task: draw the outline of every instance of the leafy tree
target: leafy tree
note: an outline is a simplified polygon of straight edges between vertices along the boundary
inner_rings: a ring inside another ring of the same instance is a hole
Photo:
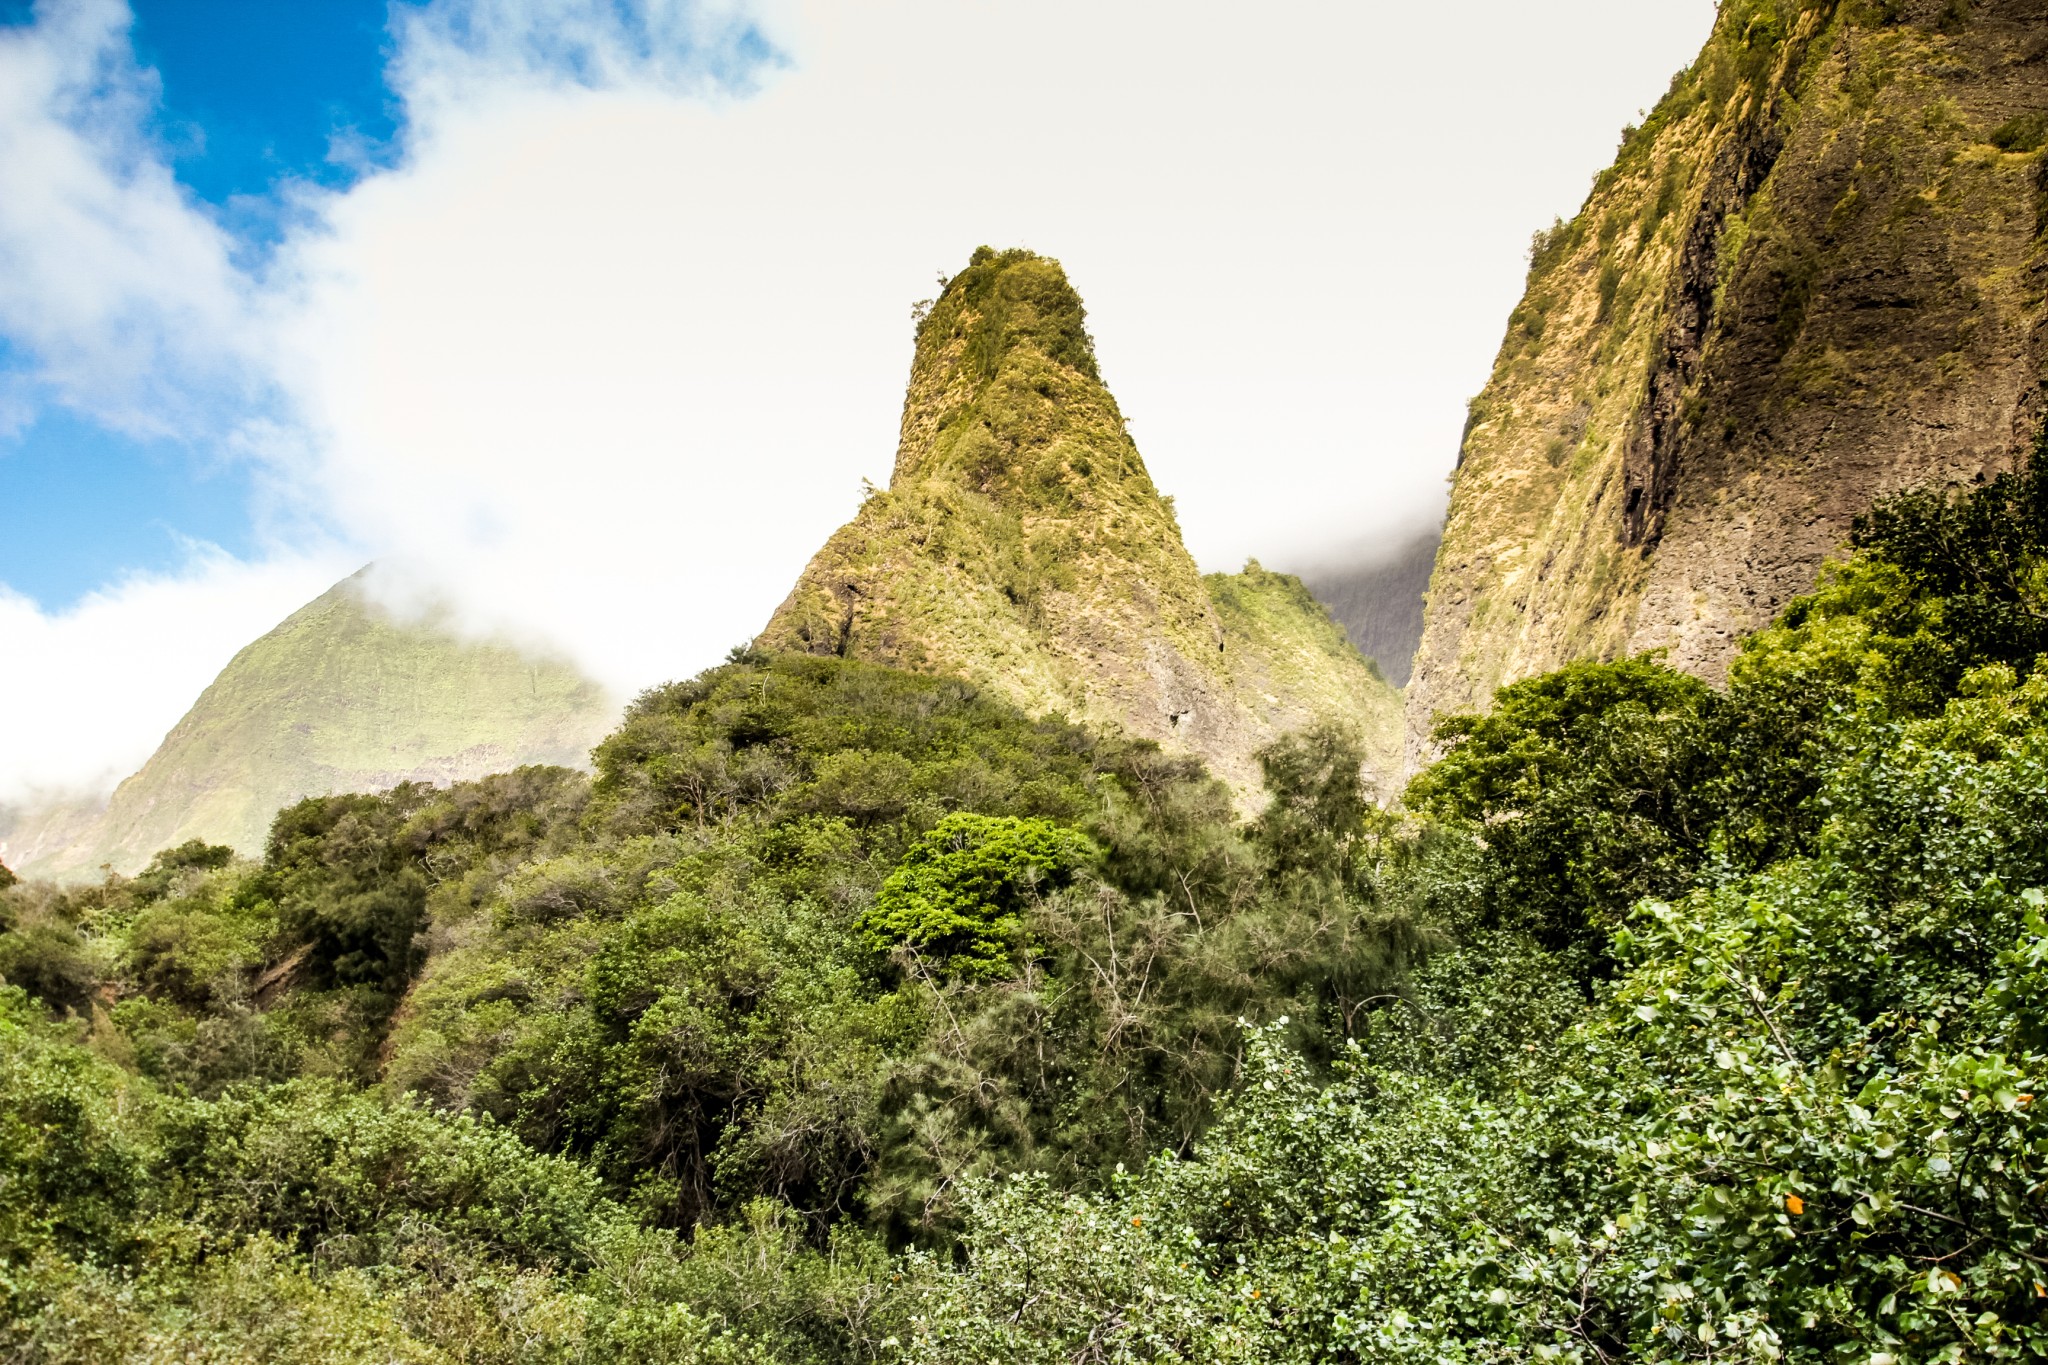
[[[1716,723],[1720,701],[1707,686],[1648,657],[1609,663],[1582,663],[1502,688],[1489,714],[1453,716],[1441,721],[1435,734],[1446,755],[1412,782],[1405,798],[1419,812],[1472,826],[1492,869],[1483,921],[1529,932],[1550,949],[1567,949],[1598,943],[1640,896],[1674,894],[1690,882],[1722,812],[1713,784],[1720,770]]]
[[[969,977],[993,978],[1008,975],[1019,942],[1027,900],[1063,886],[1094,852],[1086,838],[1046,821],[959,813],[947,817],[911,846],[899,866],[882,882],[873,904],[860,923],[871,944],[883,952],[901,948],[941,970]]]
[[[55,1010],[72,1014],[86,1014],[101,982],[100,962],[89,940],[54,907],[36,907],[19,916],[0,939],[0,983],[18,987]]]
[[[426,924],[427,879],[398,838],[404,821],[429,800],[430,788],[406,783],[388,797],[344,796],[310,798],[281,812],[272,826],[260,891],[277,903],[282,931],[304,943],[315,978],[343,985],[368,985],[392,994],[403,988],[422,960],[416,938]]]
[[[117,1256],[129,1248],[131,1212],[147,1185],[147,1157],[122,1123],[122,1110],[134,1101],[137,1087],[115,1067],[78,1046],[62,1031],[50,1025],[21,989],[0,986],[0,1277],[17,1275],[40,1253]],[[0,1300],[14,1287],[0,1279]]]
[[[1360,779],[1366,759],[1359,737],[1333,725],[1318,725],[1298,734],[1284,737],[1258,755],[1269,800],[1255,827],[1254,836],[1272,872],[1281,876],[1307,875],[1334,879],[1347,886],[1358,876],[1357,857],[1366,844],[1374,807]]]
[[[1969,669],[1994,662],[2023,667],[2048,650],[2048,458],[2048,432],[2023,467],[2000,475],[1975,489],[1933,488],[1910,491],[1880,503],[1855,526],[1854,544],[1899,569],[1917,597],[1941,600],[1937,663],[1949,688]]]

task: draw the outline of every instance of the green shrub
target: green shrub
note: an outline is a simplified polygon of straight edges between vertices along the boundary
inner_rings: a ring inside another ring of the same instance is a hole
[[[418,967],[421,955],[415,939],[426,924],[427,878],[401,837],[404,821],[429,799],[431,789],[407,783],[385,797],[354,795],[310,798],[280,813],[272,825],[260,892],[276,902],[282,933],[307,945],[315,979],[342,985],[365,985],[396,993]]]
[[[408,1243],[427,1238],[450,1238],[475,1252],[521,1265],[576,1269],[588,1264],[591,1240],[605,1220],[623,1216],[603,1198],[595,1177],[572,1162],[537,1154],[487,1118],[444,1117],[403,1102],[391,1105],[320,1082],[303,1082],[231,1095],[181,1112],[165,1127],[162,1159],[180,1180],[189,1218],[234,1236],[262,1233],[299,1252],[315,1252],[331,1263],[370,1265],[394,1258]]]
[[[2003,123],[1990,134],[1989,142],[2003,151],[2015,153],[2033,153],[2048,143],[2048,111],[2035,111],[2017,116]]]
[[[1501,689],[1489,715],[1447,717],[1435,731],[1445,756],[1410,783],[1405,800],[1416,811],[1473,827],[1494,872],[1480,921],[1527,930],[1552,949],[1571,949],[1602,940],[1637,898],[1676,893],[1690,882],[1721,810],[1712,781],[1719,771],[1715,721],[1720,702],[1706,685],[1646,657],[1609,664],[1581,663]]]
[[[232,905],[222,906],[184,901],[152,906],[138,914],[126,934],[127,956],[125,966],[130,979],[144,991],[192,1007],[241,999],[250,980],[263,963],[277,925],[264,906]]]
[[[50,1024],[20,989],[0,987],[0,1300],[11,1290],[4,1277],[20,1271],[40,1252],[115,1257],[127,1251],[135,1232],[134,1213],[148,1184],[148,1148],[136,1137],[133,1111],[143,1098],[124,1073],[76,1045],[71,1030]]]
[[[86,1014],[102,979],[101,964],[89,940],[54,907],[38,906],[22,914],[6,933],[0,933],[0,984],[16,986],[57,1012]]]

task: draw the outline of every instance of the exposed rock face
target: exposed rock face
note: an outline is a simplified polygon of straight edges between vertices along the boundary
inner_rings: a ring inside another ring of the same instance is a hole
[[[196,838],[258,855],[276,811],[309,795],[384,790],[408,780],[450,784],[533,763],[587,766],[589,751],[618,720],[619,703],[570,667],[499,646],[466,642],[432,624],[397,623],[362,595],[357,578],[343,582],[238,653],[140,770],[121,784],[100,812],[71,806],[16,820],[5,832],[7,860],[24,876],[94,877],[102,866],[133,874],[158,851]]]
[[[1361,653],[1374,660],[1387,679],[1398,688],[1408,685],[1414,656],[1422,635],[1424,598],[1442,534],[1433,526],[1374,552],[1361,554],[1354,561],[1301,570],[1301,579],[1320,602],[1324,603]]]
[[[834,654],[967,679],[1029,711],[1111,726],[1199,756],[1243,792],[1258,789],[1257,750],[1281,734],[1328,716],[1365,733],[1376,773],[1389,776],[1399,760],[1399,700],[1297,581],[1250,566],[1243,575],[1202,577],[1183,544],[1169,501],[1159,495],[1098,372],[1080,301],[1056,262],[1025,252],[980,249],[921,321],[893,477],[818,554],[756,642],[760,647]]]
[[[1542,237],[1490,384],[1474,402],[1409,694],[1410,763],[1423,757],[1432,716],[1483,705],[1499,685],[1577,659],[1664,648],[1673,664],[1718,681],[1738,639],[1804,590],[1875,497],[1930,480],[1975,481],[2014,462],[2040,423],[2048,189],[2040,150],[2048,123],[2048,4],[2026,0],[1728,0],[1704,53],[1600,179],[1578,219]]]

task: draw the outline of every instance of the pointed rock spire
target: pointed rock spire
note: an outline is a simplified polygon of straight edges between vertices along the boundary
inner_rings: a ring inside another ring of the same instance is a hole
[[[1199,755],[1243,792],[1259,786],[1256,751],[1281,734],[1324,717],[1351,723],[1392,758],[1399,698],[1297,582],[1258,570],[1204,580],[1184,545],[1169,501],[1159,494],[1099,372],[1082,304],[1058,262],[1026,251],[983,248],[921,317],[893,477],[815,557],[757,642],[761,647],[833,654],[965,678],[1029,710],[1114,727]]]

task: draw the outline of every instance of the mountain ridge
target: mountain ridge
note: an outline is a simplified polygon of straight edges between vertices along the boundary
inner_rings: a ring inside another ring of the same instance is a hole
[[[364,571],[341,582],[236,654],[139,771],[124,780],[96,811],[78,802],[17,821],[7,835],[10,862],[21,875],[65,879],[93,876],[102,866],[127,875],[141,869],[155,852],[195,839],[258,855],[276,811],[304,797],[350,791],[381,791],[411,780],[445,785],[532,763],[587,767],[589,751],[617,719],[619,705],[568,665],[497,644],[461,640],[435,615],[404,622],[376,604],[364,590]]]

